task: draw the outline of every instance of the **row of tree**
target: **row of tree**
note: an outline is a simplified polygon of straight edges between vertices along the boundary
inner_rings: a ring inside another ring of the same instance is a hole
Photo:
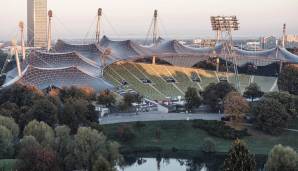
[[[27,170],[37,171],[44,170],[42,171],[77,170],[95,170],[112,171],[115,165],[120,161],[121,157],[118,151],[119,146],[117,143],[108,141],[104,135],[96,130],[89,127],[79,127],[77,133],[72,135],[69,127],[64,125],[58,126],[54,129],[45,123],[34,120],[28,123],[25,127],[22,133],[22,138],[20,138],[19,128],[12,118],[0,116],[0,158],[15,158],[19,160],[16,165],[18,170],[29,171]]]
[[[227,155],[227,156],[224,162],[223,170],[226,171],[255,171],[256,169],[256,163],[255,159],[254,154],[250,153],[245,142],[244,142],[240,140],[236,140],[233,144]],[[290,147],[286,147],[281,145],[277,145],[273,147],[273,148],[270,152],[266,163],[265,166],[266,171],[298,171],[298,156],[297,152]]]
[[[270,134],[275,135],[279,135],[287,126],[290,121],[297,118],[298,114],[298,96],[283,91],[277,92],[263,93],[255,82],[247,87],[243,95],[243,96],[238,92],[236,90],[232,85],[227,82],[220,82],[218,83],[211,83],[204,91],[200,93],[194,88],[188,88],[185,96],[186,102],[185,106],[187,110],[191,112],[195,108],[199,107],[203,103],[207,105],[215,112],[219,111],[224,113],[229,116],[231,116],[234,121],[242,122],[245,116],[249,116],[253,118],[253,123],[256,128]],[[257,98],[259,98],[258,101],[253,101]],[[246,99],[251,99],[251,102],[250,102]]]

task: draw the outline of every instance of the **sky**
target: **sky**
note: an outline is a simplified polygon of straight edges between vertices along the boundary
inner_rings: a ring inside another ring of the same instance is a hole
[[[215,33],[211,31],[210,22],[210,16],[217,15],[236,15],[240,23],[240,30],[233,34],[238,37],[248,37],[269,36],[271,35],[280,36],[282,32],[282,27],[283,23],[287,23],[287,32],[290,34],[298,34],[298,24],[297,20],[298,10],[298,0],[48,0],[48,8],[54,11],[53,26],[53,38],[80,39],[91,37],[95,31],[95,18],[98,8],[103,8],[104,15],[102,20],[103,26],[103,34],[117,38],[125,38],[146,37],[152,18],[154,9],[158,9],[159,13],[159,28],[161,36],[179,39],[186,38],[196,38],[200,37],[207,38],[214,37]],[[16,36],[18,23],[21,20],[26,21],[27,0],[0,0],[0,40],[9,40]]]

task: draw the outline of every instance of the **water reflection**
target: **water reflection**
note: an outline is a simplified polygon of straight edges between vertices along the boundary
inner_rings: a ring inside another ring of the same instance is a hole
[[[124,155],[125,162],[118,167],[118,171],[220,171],[222,167],[224,156],[202,156],[203,158],[199,157],[190,159],[177,159],[173,158],[161,157],[161,155],[151,155],[153,156],[147,155]],[[258,171],[263,170],[261,169],[260,169],[264,163],[264,161],[262,160],[258,160],[259,164],[259,168]]]

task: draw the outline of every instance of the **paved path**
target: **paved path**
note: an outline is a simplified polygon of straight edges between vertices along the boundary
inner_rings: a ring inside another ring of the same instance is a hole
[[[193,114],[173,113],[139,113],[137,116],[134,112],[134,114],[112,114],[102,118],[100,118],[100,123],[104,125],[105,124],[125,123],[127,122],[146,121],[152,121],[171,120],[216,120],[220,120],[222,116],[223,115],[215,114]]]

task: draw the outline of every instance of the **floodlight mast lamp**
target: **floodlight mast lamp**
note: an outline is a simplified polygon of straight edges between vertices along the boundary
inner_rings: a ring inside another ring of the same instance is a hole
[[[227,56],[229,56],[232,58],[233,62],[234,65],[233,65],[236,78],[237,86],[238,89],[240,89],[240,84],[238,75],[237,62],[236,58],[233,53],[233,46],[232,31],[236,31],[239,30],[239,24],[238,20],[236,16],[211,16],[211,22],[212,30],[217,32],[217,36],[216,38],[218,42],[221,41],[222,41],[224,48],[224,54],[226,62],[227,73],[229,72],[227,60]],[[228,74],[227,76],[227,81],[228,79]]]

